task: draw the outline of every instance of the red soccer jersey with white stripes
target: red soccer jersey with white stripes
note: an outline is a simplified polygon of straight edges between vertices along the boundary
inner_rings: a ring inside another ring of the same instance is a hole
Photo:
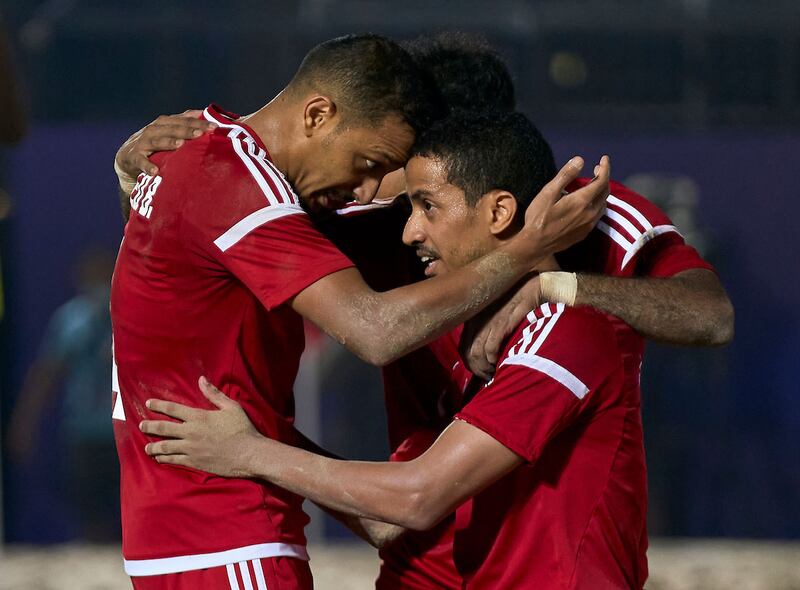
[[[155,156],[161,172],[154,178],[142,175],[131,197],[132,210],[113,277],[111,308],[114,338],[114,424],[122,478],[123,551],[127,573],[136,576],[184,571],[273,556],[305,557],[303,528],[308,519],[301,509],[302,498],[274,486],[250,480],[225,479],[186,468],[157,464],[143,452],[148,439],[138,429],[139,420],[159,417],[144,408],[147,398],[163,398],[196,407],[210,407],[198,388],[197,379],[203,374],[241,404],[257,428],[266,436],[292,444],[294,440],[292,388],[304,342],[302,319],[286,302],[316,280],[353,264],[315,229],[286,180],[274,166],[261,139],[234,117],[211,105],[203,115],[220,126],[216,130],[188,143],[179,150]]]
[[[682,237],[669,219],[656,205],[619,183],[611,182],[611,194],[603,217],[586,239],[556,256],[563,270],[621,277],[668,277],[688,269],[713,269]],[[457,349],[448,342],[450,335],[435,344],[435,349],[423,348],[387,366],[383,372],[392,460],[410,460],[417,457],[427,449],[458,409],[452,405],[459,401],[463,376],[454,374],[451,369],[459,361]],[[454,534],[453,519],[447,518],[429,531],[406,533],[396,542],[381,550],[382,564],[377,586],[381,590],[404,588],[423,590],[446,588],[461,589],[463,580],[453,561],[452,546]],[[625,357],[628,371],[638,371],[642,357],[632,352]],[[630,350],[643,350],[643,342],[633,333]],[[576,190],[588,183],[590,179],[577,179],[569,189]],[[621,320],[611,319],[619,328],[625,327]]]
[[[561,304],[546,304],[528,314],[502,354],[494,379],[474,396],[455,417],[488,433],[527,462],[456,509],[453,548],[454,563],[467,588],[510,588],[618,590],[642,587],[647,576],[646,549],[646,475],[640,407],[639,372],[626,358],[640,356],[640,339],[632,336],[632,329],[591,308],[568,308]]]

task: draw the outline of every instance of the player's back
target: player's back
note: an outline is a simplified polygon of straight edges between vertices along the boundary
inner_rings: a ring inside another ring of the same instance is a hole
[[[308,224],[294,194],[267,159],[266,151],[244,126],[235,138],[225,126],[159,158],[159,177],[142,176],[131,197],[132,211],[120,251],[112,286],[112,315],[115,355],[114,422],[122,476],[123,550],[129,575],[166,573],[276,555],[305,557],[303,528],[307,521],[298,496],[269,485],[246,480],[220,478],[189,469],[157,464],[143,452],[147,439],[137,427],[145,416],[154,417],[144,406],[148,398],[163,398],[196,407],[211,407],[197,388],[198,376],[205,375],[243,406],[258,429],[267,436],[290,443],[294,442],[292,386],[303,346],[302,319],[283,302],[295,278],[280,276],[298,266],[290,246],[279,251],[280,241],[291,241],[291,227]],[[272,183],[284,183],[266,198],[251,167]],[[280,229],[263,230],[254,221],[283,220]],[[263,251],[273,241],[273,253]]]

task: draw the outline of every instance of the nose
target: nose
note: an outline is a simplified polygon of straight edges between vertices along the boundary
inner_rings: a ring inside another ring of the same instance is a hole
[[[365,204],[369,203],[373,200],[377,193],[381,180],[380,178],[370,177],[365,177],[360,185],[353,190],[353,195],[356,201],[361,204]]]
[[[402,237],[403,243],[409,246],[422,243],[424,242],[426,237],[423,231],[418,214],[412,211],[405,225]]]

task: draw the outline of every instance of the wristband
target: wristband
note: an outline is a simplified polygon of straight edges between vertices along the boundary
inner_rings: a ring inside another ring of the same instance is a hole
[[[137,179],[132,177],[125,172],[121,168],[115,158],[114,163],[114,170],[117,175],[120,187],[126,194],[130,195],[135,187],[137,183]]]
[[[563,303],[570,306],[574,305],[577,294],[577,277],[575,273],[563,272],[544,272],[539,275],[541,292],[544,299],[551,302],[558,303]]]

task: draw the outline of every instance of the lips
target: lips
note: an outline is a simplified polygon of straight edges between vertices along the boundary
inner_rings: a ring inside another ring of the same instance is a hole
[[[438,265],[439,259],[436,255],[431,252],[427,251],[417,251],[418,256],[425,266],[425,276],[432,276],[436,273],[436,269]]]

